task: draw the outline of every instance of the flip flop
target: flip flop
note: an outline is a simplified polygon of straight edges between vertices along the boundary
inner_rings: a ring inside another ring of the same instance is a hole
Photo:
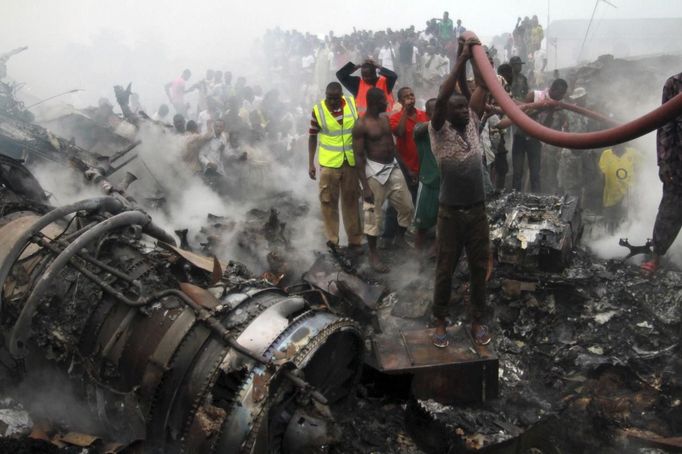
[[[656,261],[652,259],[641,264],[640,269],[643,273],[649,275],[653,275],[657,270],[659,265],[656,262]]]
[[[447,333],[445,333],[441,335],[433,334],[432,339],[433,345],[438,348],[445,348],[449,345],[449,341],[447,335]]]
[[[477,323],[472,324],[471,333],[475,343],[482,346],[488,345],[492,339],[488,328],[486,325]]]

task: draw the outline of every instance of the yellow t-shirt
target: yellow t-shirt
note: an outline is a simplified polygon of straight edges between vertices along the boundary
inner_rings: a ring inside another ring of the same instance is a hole
[[[603,151],[599,161],[599,167],[605,178],[604,182],[603,203],[603,207],[611,207],[621,202],[634,182],[634,173],[640,159],[638,151],[631,147],[627,147],[622,156],[617,156],[612,149],[607,149]]]

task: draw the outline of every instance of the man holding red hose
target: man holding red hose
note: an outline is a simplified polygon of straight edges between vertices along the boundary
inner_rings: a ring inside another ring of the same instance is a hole
[[[651,259],[643,263],[641,267],[645,273],[652,274],[657,270],[662,256],[665,255],[677,236],[682,226],[682,114],[657,130],[657,157],[659,168],[659,176],[663,184],[663,194],[654,227],[653,236],[653,255]],[[669,78],[664,85],[662,99],[663,105],[682,91],[682,73]]]
[[[471,335],[477,344],[484,345],[490,342],[491,338],[488,328],[484,323],[486,312],[486,276],[490,254],[489,247],[489,229],[486,211],[483,178],[483,153],[479,137],[479,124],[485,105],[486,90],[475,66],[475,73],[478,84],[469,100],[461,94],[455,92],[457,82],[465,70],[466,63],[471,57],[471,45],[480,44],[477,38],[470,38],[464,43],[463,50],[450,74],[440,87],[429,129],[432,149],[441,173],[437,230],[438,242],[433,311],[436,322],[432,342],[436,347],[443,348],[447,346],[446,319],[452,288],[452,275],[462,253],[465,249],[469,265],[472,315]]]

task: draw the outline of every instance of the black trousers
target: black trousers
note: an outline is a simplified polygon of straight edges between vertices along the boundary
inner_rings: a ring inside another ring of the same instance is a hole
[[[433,308],[433,315],[438,318],[445,318],[448,314],[448,305],[451,295],[453,274],[463,251],[466,251],[470,273],[470,283],[472,318],[477,321],[482,321],[486,315],[486,284],[485,280],[490,252],[489,227],[485,205],[483,203],[468,209],[459,209],[441,204],[439,208],[437,227],[438,239]]]
[[[673,186],[668,184],[663,184],[663,195],[659,207],[654,227],[653,236],[653,248],[655,253],[660,256],[664,255],[675,240],[682,226],[682,188]]]
[[[541,142],[536,139],[523,135],[515,134],[512,149],[513,177],[513,188],[520,193],[523,189],[524,166],[527,157],[530,181],[530,189],[532,193],[540,193],[540,185],[541,151],[542,146]]]
[[[495,180],[495,190],[501,191],[505,189],[506,177],[509,169],[509,165],[507,159],[507,154],[506,150],[505,152],[495,153],[495,159],[493,163],[493,168]]]

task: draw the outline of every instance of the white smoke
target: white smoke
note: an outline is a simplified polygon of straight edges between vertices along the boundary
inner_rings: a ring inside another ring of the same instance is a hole
[[[623,257],[627,254],[628,250],[618,245],[619,238],[627,238],[632,245],[643,245],[647,240],[652,238],[653,229],[662,193],[662,184],[659,178],[656,154],[656,132],[654,131],[630,144],[641,153],[641,165],[637,170],[636,181],[626,198],[627,214],[623,223],[619,225],[614,233],[608,233],[603,229],[596,229],[586,240],[589,248],[600,257],[609,259]],[[671,75],[679,72],[679,68],[666,68],[658,71],[656,80],[651,80],[649,86],[645,87],[647,102],[634,105],[628,102],[628,96],[624,96],[621,103],[621,110],[617,113],[617,117],[630,121],[660,106],[661,91],[665,80]],[[678,266],[682,268],[682,235],[678,235],[676,240],[665,256]],[[644,257],[640,256],[634,261],[639,262]],[[619,80],[614,80],[613,84],[619,84]]]

